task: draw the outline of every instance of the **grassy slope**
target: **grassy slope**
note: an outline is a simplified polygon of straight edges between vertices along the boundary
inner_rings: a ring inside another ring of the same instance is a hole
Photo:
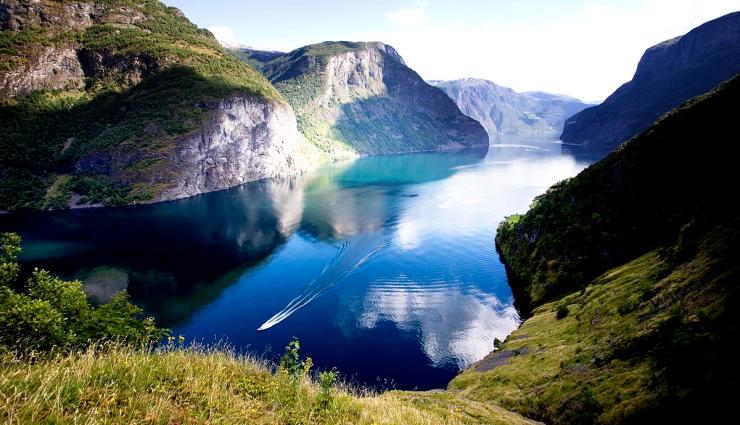
[[[224,50],[208,31],[196,27],[176,11],[155,0],[106,0],[97,2],[108,6],[103,22],[80,31],[51,26],[29,28],[18,32],[6,30],[0,34],[0,51],[5,69],[21,65],[44,46],[69,46],[91,57],[99,53],[110,62],[127,67],[134,63],[144,63],[144,82],[133,86],[128,72],[101,72],[87,76],[85,90],[42,91],[26,96],[0,100],[0,130],[5,135],[0,142],[0,209],[65,207],[72,190],[88,196],[91,201],[113,204],[134,202],[149,199],[156,194],[172,170],[168,169],[166,159],[177,140],[197,128],[209,116],[208,103],[235,93],[241,93],[272,99],[282,99],[274,87],[259,73]],[[119,158],[110,177],[104,172],[81,177],[72,164],[88,155]],[[130,25],[107,23],[113,15],[130,14],[118,11],[119,7],[128,7],[146,17]],[[44,0],[43,6],[48,12],[60,7],[56,1]]]
[[[727,343],[738,337],[738,294],[735,288],[740,272],[737,261],[740,246],[739,229],[735,227],[718,228],[701,241],[695,257],[677,266],[669,265],[654,251],[607,272],[593,281],[586,289],[534,309],[532,317],[509,337],[502,348],[453,380],[449,386],[462,396],[481,401],[490,401],[528,416],[554,423],[628,423],[721,417],[732,409],[731,399],[740,389],[735,355]],[[557,320],[556,311],[566,305],[567,317]]]
[[[271,372],[262,362],[217,350],[179,349],[148,354],[127,348],[114,348],[105,352],[94,350],[32,363],[14,360],[6,356],[0,363],[0,420],[10,424],[45,423],[174,423],[325,424],[518,424],[531,423],[518,415],[486,404],[463,400],[447,393],[407,393],[393,392],[380,395],[352,395],[345,389],[334,389],[331,402],[325,407],[321,407],[319,386],[310,379],[302,379],[296,384],[287,374]]]
[[[740,96],[740,77],[670,113],[642,135],[571,180],[557,185],[537,199],[527,215],[512,217],[500,226],[497,242],[509,266],[514,289],[531,299],[534,314],[498,350],[454,380],[449,386],[464,396],[498,403],[526,415],[554,423],[645,423],[714,420],[732,414],[734,397],[740,390],[740,369],[730,342],[740,338],[740,295],[737,284],[740,274],[740,218],[728,202],[728,194],[733,192],[733,173],[737,147],[726,136],[734,133],[733,107]]]

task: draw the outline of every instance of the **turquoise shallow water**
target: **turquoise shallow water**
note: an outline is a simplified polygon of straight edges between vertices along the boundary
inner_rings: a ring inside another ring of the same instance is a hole
[[[494,338],[504,339],[520,322],[504,270],[493,245],[496,226],[506,215],[525,211],[533,198],[553,183],[576,174],[590,162],[561,152],[561,145],[553,141],[509,139],[487,150],[365,158],[354,162],[330,165],[310,174],[286,180],[267,180],[176,202],[145,206],[0,216],[0,231],[17,230],[24,238],[23,263],[45,267],[67,277],[81,278],[92,299],[102,301],[121,289],[127,289],[137,303],[175,333],[200,342],[226,341],[237,348],[275,359],[293,336],[300,338],[304,354],[310,355],[321,369],[336,366],[349,378],[366,385],[407,389],[442,388],[457,373],[492,350]]]

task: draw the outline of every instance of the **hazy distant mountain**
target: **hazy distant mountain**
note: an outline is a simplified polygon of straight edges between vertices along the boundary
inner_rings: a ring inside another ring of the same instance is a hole
[[[568,96],[539,92],[518,93],[509,88],[500,86],[490,81],[479,79],[466,78],[452,81],[430,81],[430,83],[443,90],[460,108],[464,113],[480,122],[491,136],[502,134],[560,134],[565,119],[590,105]]]
[[[352,42],[340,41],[309,45],[281,55],[244,49],[233,53],[260,68],[296,111],[299,129],[307,139],[333,158],[359,154],[382,154],[438,150],[450,148],[488,145],[488,138],[484,129],[479,123],[465,115],[442,91],[429,85],[414,71],[406,66],[402,58],[393,47],[377,42]]]
[[[648,49],[640,61],[633,79],[622,86],[600,105],[585,110],[567,120],[561,137],[563,141],[574,144],[573,150],[605,154],[645,129],[660,116],[688,99],[705,92],[740,72],[740,12],[734,12],[699,26],[683,36],[666,41]]]

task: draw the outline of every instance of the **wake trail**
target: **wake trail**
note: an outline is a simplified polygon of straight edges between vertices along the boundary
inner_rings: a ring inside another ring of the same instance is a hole
[[[257,331],[264,331],[276,325],[289,317],[301,308],[305,306],[353,272],[359,268],[371,258],[385,249],[390,243],[386,240],[380,240],[383,235],[371,234],[365,234],[343,242],[339,247],[337,254],[327,263],[317,277],[311,281],[303,292],[277,313],[270,318],[259,327]]]

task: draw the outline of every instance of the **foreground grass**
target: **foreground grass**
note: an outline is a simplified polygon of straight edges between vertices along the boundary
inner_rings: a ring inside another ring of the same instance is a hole
[[[0,365],[0,422],[12,424],[55,423],[156,423],[325,424],[506,424],[531,423],[520,416],[491,405],[460,399],[447,392],[416,393],[412,392],[392,392],[379,395],[366,392],[361,393],[342,386],[332,389],[330,400],[324,403],[319,385],[309,378],[293,379],[285,373],[273,372],[265,362],[248,357],[238,356],[227,350],[194,348],[154,351],[138,350],[125,347],[99,348],[37,361],[23,360],[5,354]]]

